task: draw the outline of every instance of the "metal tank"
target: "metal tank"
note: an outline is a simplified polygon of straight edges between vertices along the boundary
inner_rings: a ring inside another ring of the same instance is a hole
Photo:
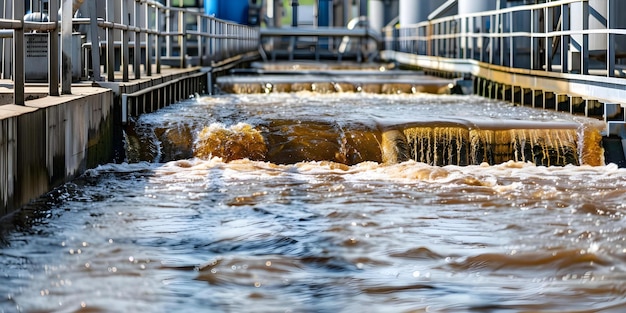
[[[464,14],[480,12],[495,10],[497,6],[497,0],[457,0],[458,10],[458,14]]]
[[[404,26],[417,23],[428,20],[428,15],[434,10],[446,2],[446,0],[399,0],[399,22],[401,26]]]
[[[399,10],[399,0],[369,0],[369,4],[368,13],[369,24],[372,29],[380,31],[384,27],[394,19],[398,16]]]
[[[485,61],[489,49],[491,49],[491,44],[488,38],[478,38],[474,40],[463,39],[460,46],[465,50],[464,52],[468,57]],[[457,3],[459,16],[460,15],[495,10],[497,7],[497,0],[458,0]],[[489,33],[492,21],[489,17],[480,17],[476,18],[463,19],[461,22],[461,30],[465,30],[469,32],[480,33]]]

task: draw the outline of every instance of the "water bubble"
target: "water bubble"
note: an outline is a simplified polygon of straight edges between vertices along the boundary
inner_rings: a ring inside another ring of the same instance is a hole
[[[269,267],[273,264],[272,263],[271,261],[266,261],[265,265]]]
[[[255,281],[254,286],[258,288],[261,287],[261,283],[260,282],[256,282]]]

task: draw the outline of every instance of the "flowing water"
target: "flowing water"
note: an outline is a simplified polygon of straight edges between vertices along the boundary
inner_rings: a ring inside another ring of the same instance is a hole
[[[127,133],[128,163],[101,165],[1,221],[0,248],[0,312],[623,312],[626,308],[626,170],[603,164],[594,123],[583,118],[518,107],[474,97],[414,95],[386,95],[293,93],[289,94],[227,95],[185,101],[139,119]]]

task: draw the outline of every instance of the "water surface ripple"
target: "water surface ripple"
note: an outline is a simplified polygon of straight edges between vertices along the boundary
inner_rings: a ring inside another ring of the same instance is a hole
[[[103,165],[34,202],[1,223],[0,250],[0,312],[426,312],[623,312],[626,308],[626,171],[613,165],[546,167],[512,161],[497,165],[445,166],[439,167],[411,161],[394,164],[364,162],[350,166],[324,161],[279,165],[261,161],[184,158],[166,162],[145,162]],[[145,118],[175,123],[185,118],[167,116],[174,113],[167,110]],[[191,122],[203,124],[195,114]]]

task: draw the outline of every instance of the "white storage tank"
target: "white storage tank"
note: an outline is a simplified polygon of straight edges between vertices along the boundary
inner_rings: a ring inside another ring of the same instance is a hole
[[[399,0],[369,0],[368,16],[369,22],[369,26],[373,29],[379,31],[395,18],[399,13]]]
[[[404,26],[421,22],[427,20],[430,13],[446,2],[446,0],[399,0],[399,20],[400,26]]]

